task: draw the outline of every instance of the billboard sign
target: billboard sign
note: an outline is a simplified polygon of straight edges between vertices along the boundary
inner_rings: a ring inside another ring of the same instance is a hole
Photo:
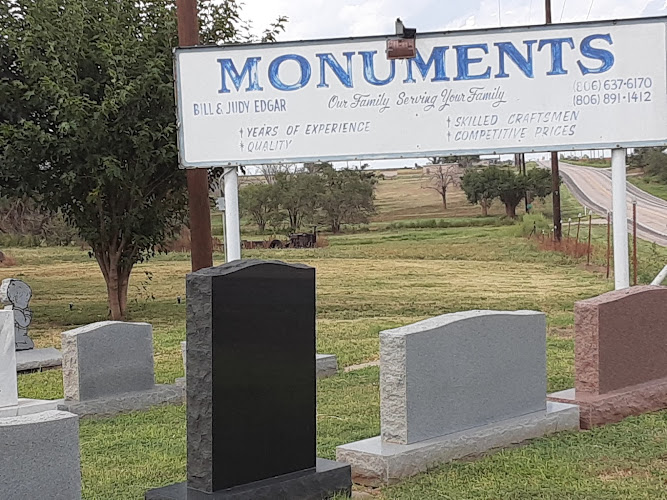
[[[416,58],[389,61],[385,52],[390,36],[311,41],[184,48],[175,51],[175,66],[181,164],[186,167],[201,167],[290,162],[416,157],[467,154],[490,154],[667,145],[667,18],[649,19],[418,34]]]

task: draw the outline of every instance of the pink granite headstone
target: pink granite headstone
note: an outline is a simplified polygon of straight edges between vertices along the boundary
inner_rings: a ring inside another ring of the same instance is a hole
[[[667,408],[667,287],[651,286],[638,286],[605,294],[575,303],[575,389],[549,395],[551,399],[564,402],[575,402],[581,406],[581,424],[583,428],[619,421],[628,416]]]

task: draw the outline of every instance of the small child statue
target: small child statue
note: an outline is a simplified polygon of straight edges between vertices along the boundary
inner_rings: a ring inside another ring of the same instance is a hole
[[[15,345],[17,351],[33,349],[35,345],[28,335],[28,328],[32,320],[32,312],[28,305],[32,295],[31,289],[24,281],[8,278],[3,280],[0,286],[0,301],[5,305],[5,309],[14,310],[15,326]]]

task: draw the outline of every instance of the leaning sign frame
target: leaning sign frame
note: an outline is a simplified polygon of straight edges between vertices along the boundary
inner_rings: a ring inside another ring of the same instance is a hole
[[[417,34],[418,58],[388,62],[384,50],[389,36],[180,48],[175,50],[175,80],[181,165],[187,168],[293,162],[399,158],[657,146],[667,145],[667,17]]]

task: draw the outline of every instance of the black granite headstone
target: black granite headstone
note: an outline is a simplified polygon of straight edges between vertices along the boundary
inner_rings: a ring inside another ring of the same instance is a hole
[[[184,499],[321,499],[341,491],[351,491],[350,466],[316,458],[315,279],[315,270],[309,266],[287,264],[276,261],[244,260],[192,273],[187,277],[187,339],[188,483],[147,492],[146,498],[151,500]]]

